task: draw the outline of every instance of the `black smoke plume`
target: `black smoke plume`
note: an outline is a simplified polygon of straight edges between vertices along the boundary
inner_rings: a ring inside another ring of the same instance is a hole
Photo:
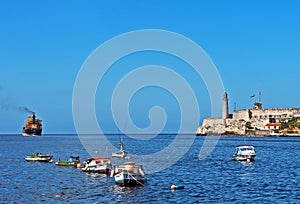
[[[27,113],[32,113],[35,112],[27,107],[23,106],[19,106],[18,109],[21,111],[23,111]]]
[[[8,111],[12,110],[15,111],[30,113],[32,114],[35,111],[33,111],[27,107],[25,106],[18,106],[13,104],[9,104],[1,103],[0,105],[1,109]]]
[[[12,110],[15,111],[30,113],[33,113],[33,111],[29,108],[25,106],[20,106],[13,104],[15,103],[10,102],[10,100],[6,97],[5,97],[3,93],[3,89],[0,85],[0,109],[2,109],[8,111]]]

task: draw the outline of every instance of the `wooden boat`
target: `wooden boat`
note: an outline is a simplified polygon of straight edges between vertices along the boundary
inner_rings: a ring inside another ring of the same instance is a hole
[[[52,158],[54,157],[50,154],[35,153],[35,154],[28,156],[25,157],[25,160],[28,161],[32,161],[47,162],[53,162]]]
[[[95,158],[88,158],[87,161],[84,162],[82,169],[83,172],[92,173],[96,173],[107,174],[111,171],[112,167],[112,165],[110,159],[106,157],[99,157]]]
[[[119,143],[120,147],[120,150],[118,152],[112,153],[112,157],[119,158],[125,158],[127,156],[127,152],[125,151],[124,146],[123,139],[120,138],[120,145]]]
[[[77,167],[77,163],[78,165],[80,162],[79,158],[81,157],[77,156],[69,156],[68,160],[66,161],[58,161],[54,164],[57,166],[68,166]]]
[[[255,160],[254,159],[256,155],[255,150],[254,152],[254,147],[252,146],[247,145],[243,145],[241,146],[237,146],[236,148],[236,152],[233,156],[232,159],[238,161],[246,161],[250,162]]]
[[[112,170],[111,176],[114,176],[115,181],[117,185],[122,186],[128,187],[137,186],[144,186],[145,180],[146,182],[145,176],[145,172],[142,165],[138,165],[133,162],[125,162],[124,165],[119,166],[115,166],[115,168],[113,172]]]

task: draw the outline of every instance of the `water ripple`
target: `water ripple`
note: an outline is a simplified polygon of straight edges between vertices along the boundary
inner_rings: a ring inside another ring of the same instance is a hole
[[[252,163],[243,163],[232,161],[230,156],[234,153],[236,144],[243,144],[244,138],[222,137],[217,147],[206,160],[198,160],[199,149],[203,142],[203,138],[199,137],[195,141],[189,152],[177,163],[161,172],[149,175],[146,187],[126,188],[116,186],[112,178],[102,175],[86,174],[75,168],[56,167],[53,163],[35,163],[25,161],[24,156],[36,152],[49,152],[54,154],[54,160],[66,158],[71,154],[80,155],[82,160],[90,157],[81,145],[79,139],[74,135],[45,136],[36,138],[17,136],[2,136],[0,138],[0,157],[1,161],[0,168],[0,203],[33,203],[42,202],[51,203],[55,202],[62,203],[66,202],[77,203],[81,202],[88,203],[171,203],[242,203],[252,202],[259,203],[299,203],[300,197],[300,144],[300,138],[249,138],[247,143],[255,146],[257,153],[256,161]],[[154,146],[158,150],[169,144],[172,137],[162,137],[146,143],[148,147]],[[127,141],[126,147],[129,152],[138,152],[141,144]],[[180,183],[185,185],[185,190],[171,191],[170,185]],[[118,143],[118,135],[110,137],[112,142]],[[147,154],[147,148],[143,148],[143,154]],[[159,165],[157,162],[152,165]]]

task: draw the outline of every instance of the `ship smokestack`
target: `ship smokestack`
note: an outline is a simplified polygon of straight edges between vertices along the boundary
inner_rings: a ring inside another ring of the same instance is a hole
[[[36,123],[36,119],[35,112],[32,112],[33,116],[32,117],[32,123],[35,124]]]

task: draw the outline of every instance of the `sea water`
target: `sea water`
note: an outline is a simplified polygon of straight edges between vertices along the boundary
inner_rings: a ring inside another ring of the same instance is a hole
[[[63,203],[67,202],[74,203],[248,203],[252,202],[259,203],[300,203],[300,138],[292,137],[266,137],[262,138],[246,137],[221,137],[213,151],[205,160],[199,160],[199,152],[204,141],[205,137],[195,137],[191,135],[185,135],[184,140],[194,140],[190,149],[179,161],[162,171],[147,175],[147,182],[145,186],[127,188],[117,186],[111,177],[104,175],[82,173],[79,169],[67,167],[55,167],[55,161],[67,159],[69,155],[79,155],[82,162],[90,156],[86,151],[77,135],[46,135],[39,137],[24,137],[20,135],[0,135],[0,203]],[[149,154],[163,149],[176,138],[177,134],[160,135],[148,141],[139,141],[124,137],[126,150],[131,154]],[[244,144],[244,142],[255,147],[257,155],[255,161],[251,163],[234,162],[231,158],[235,151],[235,146]],[[54,155],[54,163],[25,162],[24,157],[36,152],[49,153]],[[108,135],[110,142],[118,147],[119,135]],[[185,189],[172,191],[169,187],[174,184],[183,184]],[[147,172],[147,161],[143,167]],[[133,161],[133,158],[121,161]],[[180,151],[180,141],[177,145]],[[120,162],[115,159],[111,162]]]

